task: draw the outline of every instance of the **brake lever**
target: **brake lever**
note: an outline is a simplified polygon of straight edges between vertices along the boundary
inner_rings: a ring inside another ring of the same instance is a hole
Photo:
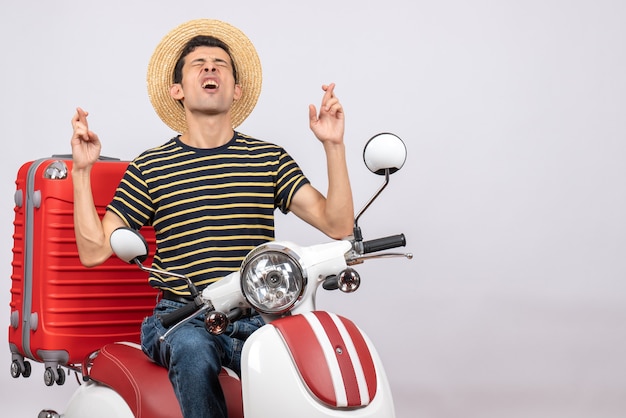
[[[380,254],[363,255],[359,255],[349,259],[346,261],[347,265],[354,265],[361,264],[365,261],[370,259],[383,258],[395,258],[402,257],[410,260],[414,257],[412,253],[378,253]]]

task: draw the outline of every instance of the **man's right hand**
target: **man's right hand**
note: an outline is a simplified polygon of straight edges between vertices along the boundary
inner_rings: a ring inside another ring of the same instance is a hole
[[[73,163],[73,170],[88,170],[99,158],[101,150],[101,144],[97,135],[93,132],[89,130],[87,119],[88,113],[79,107],[72,119],[73,134],[71,140]]]

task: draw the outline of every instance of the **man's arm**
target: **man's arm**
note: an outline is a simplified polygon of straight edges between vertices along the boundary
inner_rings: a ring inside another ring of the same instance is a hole
[[[352,233],[354,214],[352,194],[347,168],[344,139],[344,116],[343,109],[338,99],[334,94],[334,84],[321,86],[325,93],[323,97],[319,115],[314,105],[309,105],[310,128],[324,147],[327,162],[328,188],[327,196],[325,197],[311,185],[306,185],[300,188],[293,197],[290,208],[293,213],[329,236],[336,239],[344,238]]]
[[[88,113],[79,108],[72,119],[73,133],[71,141],[73,159],[72,174],[74,198],[74,229],[80,260],[83,265],[91,267],[100,264],[108,259],[112,253],[109,242],[110,233],[118,227],[124,226],[124,222],[115,214],[107,212],[101,221],[94,203],[91,186],[90,176],[93,165],[99,158],[101,146],[98,136],[88,129],[87,118]]]

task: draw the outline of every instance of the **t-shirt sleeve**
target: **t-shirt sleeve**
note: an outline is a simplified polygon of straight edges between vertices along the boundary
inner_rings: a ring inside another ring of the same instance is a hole
[[[275,206],[280,209],[282,213],[288,213],[292,199],[298,189],[307,184],[310,183],[294,159],[283,149],[281,149],[276,181],[275,198]]]
[[[107,207],[107,210],[112,211],[122,218],[129,227],[138,230],[144,225],[148,225],[152,222],[154,211],[154,206],[148,192],[148,188],[146,183],[137,164],[133,161],[129,165],[116,191],[112,201]]]

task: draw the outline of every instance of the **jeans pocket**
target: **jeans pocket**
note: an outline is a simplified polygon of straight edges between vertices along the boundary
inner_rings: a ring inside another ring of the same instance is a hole
[[[141,347],[143,352],[154,361],[159,363],[160,353],[159,355],[160,347],[160,343],[159,339],[161,335],[159,328],[160,324],[156,315],[157,314],[144,318],[141,328]]]
[[[153,326],[151,326],[151,317],[146,317],[142,323],[140,336],[141,346],[142,350],[150,357],[152,357],[150,352],[150,348],[148,342],[153,340],[152,336],[153,334]]]

